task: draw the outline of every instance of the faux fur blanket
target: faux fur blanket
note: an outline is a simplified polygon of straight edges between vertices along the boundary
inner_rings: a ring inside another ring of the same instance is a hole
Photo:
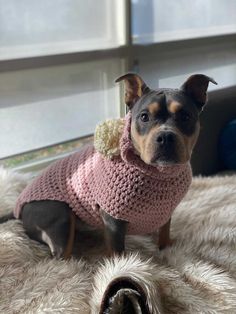
[[[104,258],[104,249],[101,238],[97,235],[82,235],[78,242],[78,249],[79,255],[68,261],[52,259],[49,254],[47,247],[29,239],[25,234],[20,221],[10,221],[0,225],[0,313],[124,313],[175,313],[179,314],[192,313],[236,313],[236,176],[217,176],[208,178],[194,178],[190,191],[175,212],[173,218],[171,234],[176,243],[170,248],[160,251],[149,237],[133,236],[127,237],[127,253],[124,257],[111,259]],[[13,172],[2,168],[0,172],[0,216],[13,208],[17,196],[30,179],[29,176]]]

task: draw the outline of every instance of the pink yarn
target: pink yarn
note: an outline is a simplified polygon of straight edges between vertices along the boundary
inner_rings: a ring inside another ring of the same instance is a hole
[[[96,152],[93,146],[87,146],[78,152],[58,161],[50,166],[25,189],[18,198],[14,213],[15,217],[19,219],[22,206],[28,202],[42,200],[56,200],[66,202],[79,217],[83,221],[90,225],[98,227],[102,227],[103,223],[100,214],[99,207],[115,218],[121,219],[129,222],[128,227],[128,233],[135,234],[144,234],[154,232],[168,221],[173,211],[185,195],[191,182],[192,174],[190,164],[188,163],[180,165],[162,166],[155,167],[145,164],[138,156],[134,154],[134,149],[130,137],[131,114],[126,115],[126,123],[123,135],[120,141],[121,154],[111,160]]]

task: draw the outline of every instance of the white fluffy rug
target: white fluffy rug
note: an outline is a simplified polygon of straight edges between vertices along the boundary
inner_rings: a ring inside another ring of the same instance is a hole
[[[179,314],[190,313],[236,313],[236,176],[223,176],[225,177],[195,178],[188,194],[184,200],[174,213],[171,233],[176,242],[173,247],[160,252],[149,237],[128,237],[127,242],[127,255],[119,259],[103,259],[103,252],[102,245],[98,245],[96,240],[85,239],[80,247],[83,258],[74,258],[69,261],[51,259],[47,247],[31,240],[25,235],[20,221],[10,221],[0,225],[0,313],[99,313],[102,303],[104,313],[126,313],[118,309],[125,295],[132,299],[134,295],[138,296],[138,292],[145,294],[150,313],[175,313]],[[12,172],[1,168],[0,173],[0,216],[13,208],[17,196],[29,180],[28,176]],[[120,291],[116,290],[111,299],[107,298],[113,282],[122,281],[122,278],[131,279],[142,291],[131,291],[130,287],[126,288],[120,283]],[[137,304],[135,313],[144,313]]]

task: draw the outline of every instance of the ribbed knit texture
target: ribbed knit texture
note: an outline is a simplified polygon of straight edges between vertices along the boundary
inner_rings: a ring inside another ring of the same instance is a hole
[[[19,197],[14,212],[15,217],[19,219],[21,209],[24,204],[32,201],[43,200],[56,200],[66,202],[79,217],[83,221],[92,226],[102,227],[103,224],[99,209],[100,207],[113,217],[124,220],[129,222],[128,229],[128,233],[135,234],[144,234],[154,232],[168,221],[173,211],[185,195],[190,185],[192,176],[190,164],[175,165],[159,167],[155,167],[147,165],[134,153],[134,149],[130,137],[131,114],[126,115],[126,121],[124,131],[120,141],[120,146],[121,154],[111,159],[106,158],[95,150],[93,146],[88,146],[64,159],[58,161],[50,166],[25,189]]]

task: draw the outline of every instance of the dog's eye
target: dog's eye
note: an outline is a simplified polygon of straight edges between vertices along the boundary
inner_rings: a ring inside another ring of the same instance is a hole
[[[143,122],[148,122],[149,120],[149,115],[146,113],[142,113],[140,116],[140,120]]]

